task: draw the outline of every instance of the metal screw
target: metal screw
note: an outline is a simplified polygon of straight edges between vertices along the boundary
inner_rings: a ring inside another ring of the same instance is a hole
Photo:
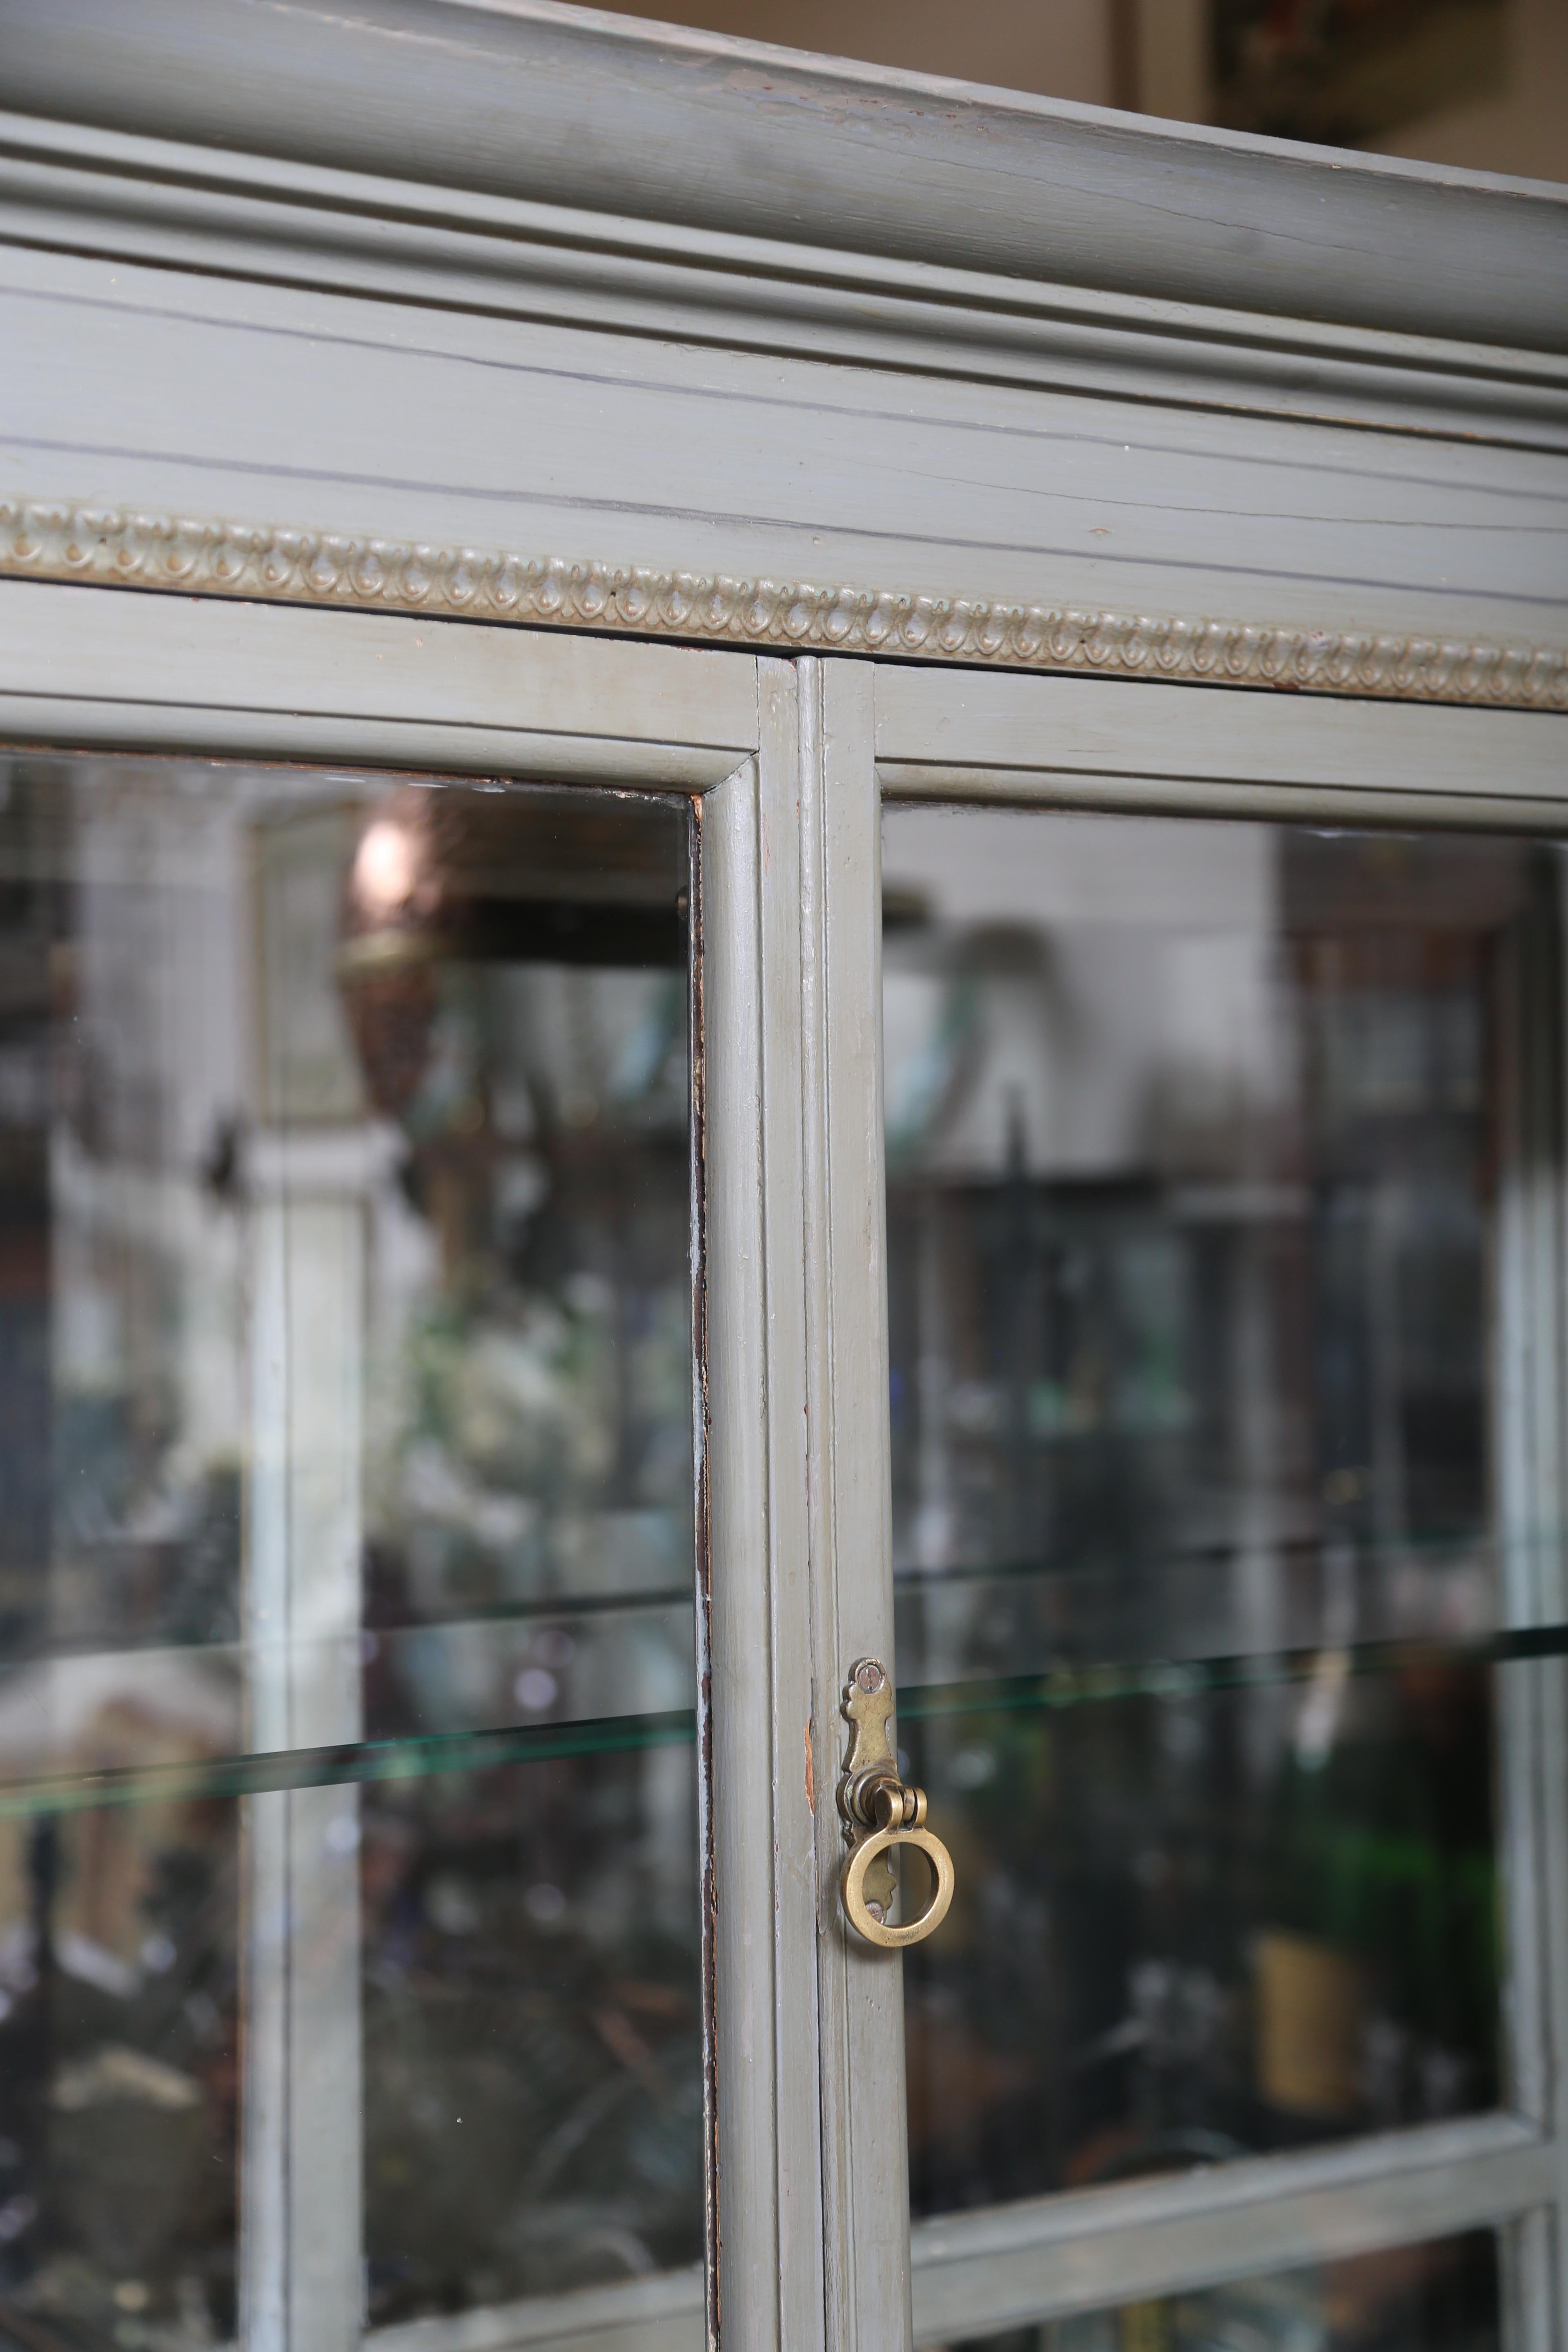
[[[875,1660],[868,1660],[861,1663],[856,1673],[856,1680],[861,1690],[868,1695],[872,1695],[881,1690],[886,1684],[886,1675],[880,1665]]]
[[[885,1921],[886,1914],[884,1906],[873,1900],[867,1900],[865,1906],[867,1914],[874,1922],[879,1925]]]

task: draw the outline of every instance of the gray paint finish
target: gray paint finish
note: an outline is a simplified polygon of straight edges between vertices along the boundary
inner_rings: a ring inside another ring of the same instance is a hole
[[[1,523],[0,635],[0,724],[10,738],[552,775],[704,793],[721,2265],[728,2352],[905,2352],[910,2315],[897,1973],[844,1946],[833,1895],[836,1691],[848,1656],[890,1639],[878,965],[878,793],[1558,829],[1568,783],[1561,717],[1118,682],[605,644],[494,623],[504,558],[616,566],[1140,616],[1167,650],[1209,618],[1308,647],[1346,631],[1468,643],[1568,646],[1568,193],[1185,131],[503,0],[0,0],[0,499],[61,502],[46,562],[16,507]],[[1562,2207],[1561,2085],[1507,2117],[922,2226],[911,2248],[917,2340],[1218,2274]],[[544,2341],[582,2352],[701,2340],[701,2285],[693,2276],[422,2334],[423,2352]],[[1555,1839],[1539,1981],[1562,1986],[1567,1895]],[[680,635],[679,618],[600,604],[536,618]],[[257,564],[301,531],[276,583],[211,570],[232,544]],[[795,590],[773,589],[752,640],[787,654]],[[1555,1433],[1557,1393],[1510,1338],[1510,1361]],[[1513,1253],[1559,1349],[1557,1277]],[[1552,2251],[1533,2222],[1526,2293],[1545,2312]],[[1561,1684],[1540,1748],[1562,1779]],[[1516,702],[1529,654],[1488,674]],[[246,594],[332,602],[353,610],[284,611]],[[146,511],[202,526],[148,532]],[[1563,2042],[1559,1997],[1540,2047]]]
[[[378,0],[374,10],[346,11],[326,0],[32,0],[0,5],[1,97],[16,110],[614,213],[1163,297],[1558,351],[1568,347],[1568,191],[1110,116],[1098,110],[571,10],[536,0]]]
[[[1553,450],[1199,409],[939,376],[689,345],[660,337],[487,318],[36,251],[18,243],[0,251],[0,340],[9,364],[0,437],[0,494],[552,557],[1026,604],[1533,646],[1568,643],[1568,463]]]
[[[1164,634],[1152,670],[1342,691],[1447,694],[1426,658],[1324,659],[1332,640],[1373,636],[1438,648],[1445,677],[1479,646],[1477,699],[1550,703],[1526,670],[1561,680],[1568,637],[1568,192],[1184,131],[566,11],[549,0],[378,0],[350,14],[311,0],[0,0],[0,499],[194,519],[205,529],[335,535],[507,561],[783,584],[782,595],[1065,614],[1080,632]],[[815,647],[992,661],[982,627],[967,640],[825,630]],[[1249,627],[1296,640],[1262,663],[1178,657],[1194,635]],[[629,625],[670,635],[720,634],[655,615]],[[786,627],[729,634],[788,649]],[[93,576],[127,577],[111,552]]]

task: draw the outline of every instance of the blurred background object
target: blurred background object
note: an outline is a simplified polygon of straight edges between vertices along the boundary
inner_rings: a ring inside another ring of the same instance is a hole
[[[703,2248],[696,1778],[686,805],[674,800],[131,760],[9,758],[0,767],[0,2339],[36,2352],[195,2352],[224,2342],[279,2342],[277,2296],[300,2297],[284,2333],[297,2347],[355,2341],[363,2324],[459,2311],[696,2263]]]
[[[1506,991],[1528,940],[1555,936],[1559,853],[1530,844],[1008,810],[890,806],[884,812],[886,1104],[899,1735],[957,1865],[959,1894],[945,1932],[905,1958],[913,2208],[930,2214],[1484,2111],[1505,2098],[1497,1718],[1528,1701],[1531,1666],[1487,1662],[1505,1618],[1510,1546],[1495,1381],[1498,1234],[1506,1199]]]
[[[1525,176],[1568,180],[1568,12],[1558,0],[990,0],[959,12],[936,0],[860,0],[853,8],[818,0],[627,0],[621,13],[894,67],[1162,117]]]

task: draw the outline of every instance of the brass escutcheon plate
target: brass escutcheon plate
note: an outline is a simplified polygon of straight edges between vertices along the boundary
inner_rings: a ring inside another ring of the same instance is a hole
[[[849,1851],[840,1869],[840,1892],[846,1916],[862,1939],[880,1948],[901,1948],[931,1935],[947,1914],[954,1888],[954,1867],[944,1845],[925,1825],[924,1792],[902,1783],[889,1728],[895,1701],[891,1680],[880,1661],[863,1657],[850,1669],[841,1711],[854,1732],[837,1794]],[[908,1845],[921,1850],[931,1866],[934,1886],[931,1899],[917,1918],[896,1927],[888,1924],[900,1888],[890,1858],[897,1848]]]

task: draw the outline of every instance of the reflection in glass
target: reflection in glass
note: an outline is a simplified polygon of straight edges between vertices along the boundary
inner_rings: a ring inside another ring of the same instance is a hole
[[[1492,2233],[1478,2233],[1403,2247],[1072,2316],[940,2347],[926,2352],[1495,2352],[1501,2340],[1498,2247]]]
[[[338,2346],[372,2324],[646,2275],[700,2258],[702,2202],[692,1598],[691,1341],[684,811],[647,799],[146,761],[11,759],[0,780],[0,2326],[23,2342],[182,2352],[239,2339]]]
[[[1493,1709],[1505,1687],[1481,1654],[1504,1620],[1494,1418],[1503,1001],[1529,942],[1551,931],[1553,854],[1504,843],[1339,835],[1257,826],[891,807],[885,817],[887,1106],[900,1737],[957,1864],[960,1894],[944,1931],[906,1958],[911,2170],[916,2210],[928,2212],[1479,2110],[1500,2096]]]

